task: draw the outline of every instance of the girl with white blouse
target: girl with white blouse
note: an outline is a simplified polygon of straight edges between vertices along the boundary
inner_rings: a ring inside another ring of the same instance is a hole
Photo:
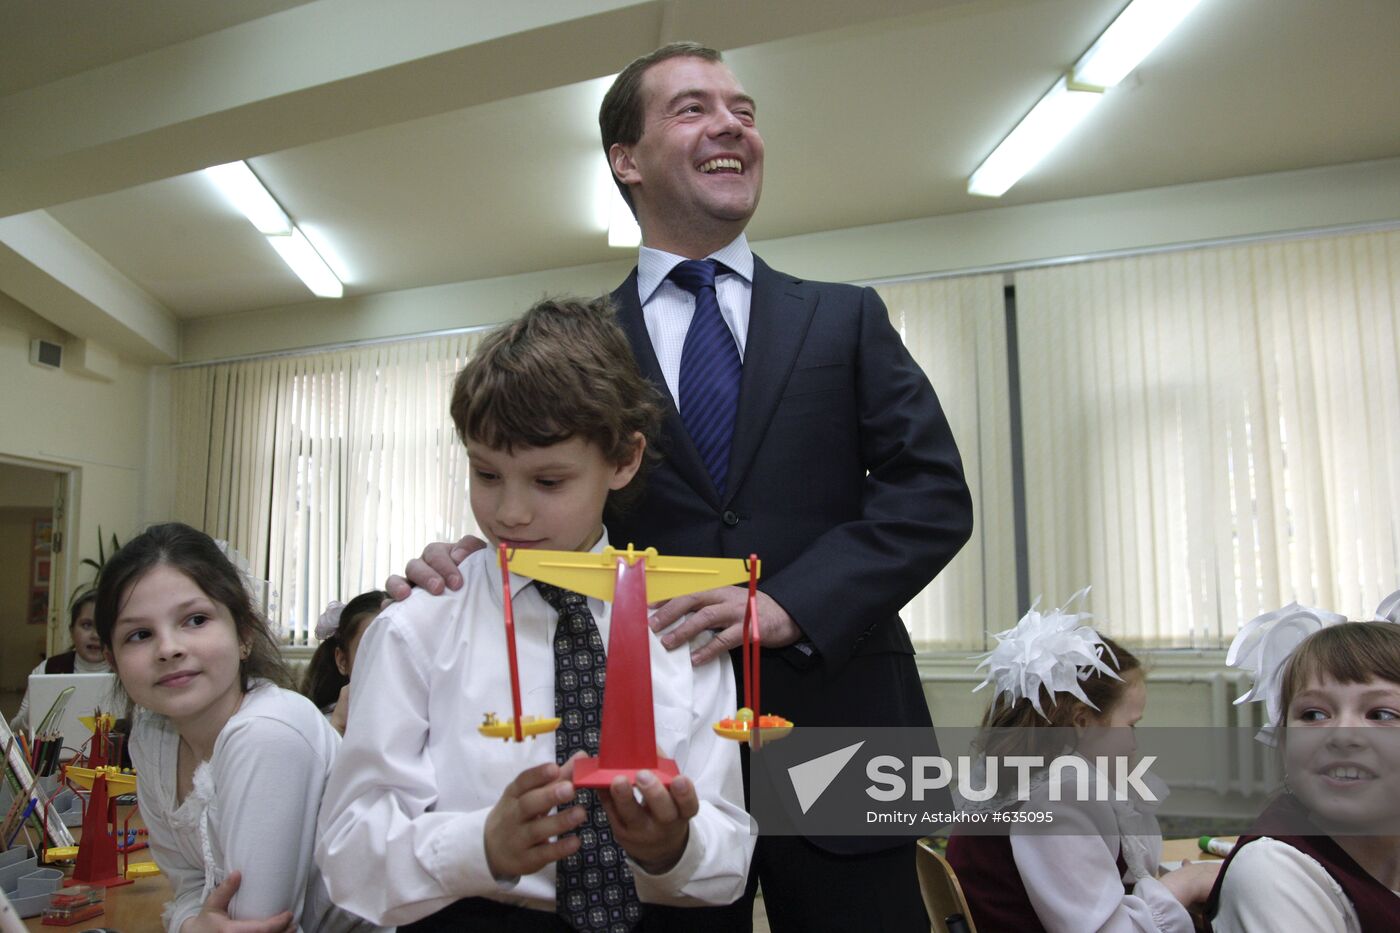
[[[154,526],[122,547],[105,565],[99,583],[96,618],[99,634],[124,689],[136,706],[130,745],[138,777],[138,795],[155,859],[175,889],[163,918],[168,933],[277,933],[281,931],[347,931],[370,925],[332,906],[311,858],[322,791],[338,747],[339,737],[309,700],[282,686],[290,679],[266,623],[257,615],[239,572],[210,537],[188,526],[173,523]]]
[[[1263,813],[1249,834],[1242,836],[1224,866],[1209,906],[1216,933],[1265,933],[1287,928],[1329,933],[1400,929],[1400,626],[1389,621],[1345,623],[1331,613],[1293,606],[1253,621],[1240,634],[1259,636],[1250,644],[1232,646],[1230,654],[1249,653],[1260,659],[1255,688],[1246,698],[1268,701],[1271,723],[1259,738],[1281,747],[1285,777],[1284,792]]]
[[[1097,791],[1110,777],[1089,765],[1101,756],[1130,758],[1136,751],[1131,729],[1142,718],[1147,702],[1145,675],[1136,656],[1082,622],[1089,614],[1054,610],[1044,614],[1032,608],[1014,629],[997,634],[998,647],[982,662],[996,691],[985,716],[979,742],[986,762],[1023,754],[1080,761],[1093,790],[1076,792],[1079,775],[1070,767],[1058,772],[1059,786],[1049,786],[1056,769],[1041,768],[1021,796],[1015,778],[1000,772],[998,786],[1013,789],[981,802],[959,801],[960,810],[1021,816],[1013,811],[1053,815],[1052,832],[1016,831],[1031,824],[1011,821],[999,824],[1017,828],[998,835],[953,835],[946,850],[979,929],[1058,933],[1194,933],[1190,908],[1206,901],[1219,865],[1194,863],[1163,874],[1160,863],[1162,841],[1154,813],[1143,800],[1123,800]],[[1149,774],[1147,779],[1159,800],[1166,789]],[[985,774],[972,780],[972,787],[986,787]]]

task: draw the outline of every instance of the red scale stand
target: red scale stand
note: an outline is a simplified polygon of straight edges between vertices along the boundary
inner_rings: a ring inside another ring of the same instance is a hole
[[[109,823],[115,823],[114,815],[110,811],[115,808],[108,796],[106,777],[100,773],[94,778],[83,820],[82,831],[76,863],[72,877],[65,881],[64,887],[81,884],[111,887],[133,883],[131,879],[126,878],[118,871],[117,862],[118,851],[115,837],[108,829]]]
[[[634,784],[637,771],[649,770],[666,786],[680,774],[674,760],[658,757],[655,736],[650,657],[650,633],[647,621],[646,556],[640,556],[631,565],[624,556],[618,556],[608,648],[599,754],[597,758],[579,758],[574,761],[574,784],[579,787],[606,788],[620,775]]]

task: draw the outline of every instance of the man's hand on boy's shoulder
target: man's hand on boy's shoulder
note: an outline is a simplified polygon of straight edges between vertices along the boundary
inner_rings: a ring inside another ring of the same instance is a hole
[[[645,872],[652,875],[663,874],[675,867],[685,850],[688,841],[689,821],[698,813],[699,803],[693,782],[685,776],[676,777],[668,788],[648,770],[637,774],[637,788],[643,800],[638,802],[628,781],[622,777],[615,778],[606,792],[600,791],[597,797],[608,814],[614,839]]]
[[[551,762],[524,770],[509,784],[487,817],[484,832],[485,853],[492,876],[499,881],[506,881],[537,872],[547,865],[578,850],[580,840],[576,834],[549,841],[577,828],[587,817],[584,807],[574,806],[555,813],[549,812],[573,800],[572,766],[563,767]]]
[[[651,618],[652,631],[661,632],[689,613],[686,619],[662,637],[662,645],[670,650],[686,645],[707,629],[716,632],[713,638],[693,648],[692,663],[698,666],[716,658],[728,651],[741,647],[748,590],[743,586],[726,586],[674,598],[659,604]],[[768,648],[785,647],[798,641],[804,634],[785,609],[760,589],[756,597],[759,620],[760,644]]]
[[[392,575],[386,580],[385,589],[396,602],[406,599],[415,587],[420,587],[435,595],[441,595],[445,589],[455,591],[462,587],[462,579],[457,567],[474,551],[486,547],[486,542],[473,535],[466,535],[454,544],[449,542],[435,542],[428,545],[421,556],[410,561],[405,571],[406,576]]]

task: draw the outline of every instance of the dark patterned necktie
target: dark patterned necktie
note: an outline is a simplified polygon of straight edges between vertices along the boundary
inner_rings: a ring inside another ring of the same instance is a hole
[[[676,265],[667,277],[695,297],[695,309],[684,340],[678,378],[679,409],[682,420],[719,493],[725,493],[730,449],[738,402],[742,366],[736,342],[720,312],[715,286],[718,263],[714,260],[687,260]]]
[[[574,930],[628,933],[641,918],[641,907],[622,848],[614,841],[607,815],[592,789],[576,789],[574,804],[585,807],[589,817],[576,832],[582,842],[578,851],[556,863],[556,911]],[[598,755],[606,660],[603,640],[584,596],[537,580],[537,591],[559,613],[554,642],[555,672],[555,710],[562,723],[556,733],[556,761],[562,765],[579,750],[591,756]]]

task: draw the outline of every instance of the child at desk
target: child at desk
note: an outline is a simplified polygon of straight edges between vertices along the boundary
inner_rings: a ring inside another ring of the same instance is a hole
[[[1013,790],[968,808],[1001,811],[1024,808],[1054,811],[1054,834],[1013,831],[1011,835],[953,835],[946,850],[979,929],[1081,933],[1088,931],[1192,933],[1195,924],[1187,908],[1206,899],[1219,864],[1194,863],[1159,876],[1162,840],[1153,814],[1129,803],[1077,801],[1072,777],[1052,796],[1048,791],[1048,774],[1044,769],[1030,783],[1029,801],[1017,800],[1014,778],[998,784]],[[1003,760],[1009,755],[1037,754],[1045,758],[1071,753],[1087,759],[1132,754],[1131,728],[1142,718],[1147,702],[1145,675],[1136,656],[1082,622],[1089,615],[1058,610],[1043,614],[1032,608],[1014,629],[997,634],[998,646],[983,663],[996,692],[983,719],[982,752]]]
[[[667,652],[650,636],[657,745],[682,771],[668,788],[646,770],[637,775],[637,798],[624,777],[599,792],[573,787],[571,758],[580,750],[596,756],[611,605],[513,575],[510,579],[524,712],[563,719],[555,735],[513,743],[478,735],[482,715],[510,703],[502,587],[495,546],[598,552],[609,544],[602,520],[605,504],[638,481],[649,438],[656,436],[661,416],[660,398],[640,374],[607,302],[543,301],[486,339],[455,382],[450,412],[470,462],[471,511],[492,548],[475,552],[460,564],[464,587],[436,597],[422,590],[385,610],[366,635],[355,673],[355,700],[322,811],[317,854],[336,902],[403,931],[676,929],[685,912],[656,907],[730,903],[744,890],[752,848],[737,745],[716,737],[711,726],[735,708],[735,686],[729,658],[693,668],[687,652]]]
[[[1245,698],[1266,701],[1271,717],[1260,739],[1282,747],[1286,789],[1263,813],[1250,834],[1242,836],[1226,861],[1208,906],[1216,933],[1266,933],[1286,928],[1331,933],[1400,930],[1400,626],[1389,621],[1343,622],[1341,616],[1295,606],[1256,619],[1240,631],[1227,660],[1257,667],[1255,687]],[[1387,603],[1400,604],[1400,592]]]
[[[315,632],[319,644],[309,663],[303,679],[302,692],[324,713],[337,732],[344,733],[349,707],[349,687],[358,647],[369,624],[377,617],[389,594],[379,590],[372,590],[355,596],[347,605],[334,600],[319,617]]]
[[[338,745],[338,736],[309,700],[282,686],[290,680],[274,638],[255,610],[240,574],[209,536],[183,524],[158,524],[125,544],[106,564],[100,577],[96,608],[97,630],[122,687],[137,707],[130,742],[138,777],[138,796],[153,855],[175,890],[163,916],[168,933],[238,930],[242,933],[277,933],[284,930],[337,931],[368,929],[370,925],[332,906],[312,861],[315,822],[323,787]]]

